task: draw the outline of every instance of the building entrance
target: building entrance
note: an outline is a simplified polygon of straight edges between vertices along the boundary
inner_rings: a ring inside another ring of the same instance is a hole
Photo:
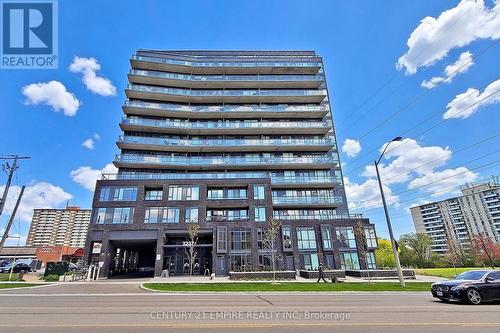
[[[164,258],[163,267],[164,270],[168,270],[170,276],[175,275],[189,275],[190,266],[189,263],[189,257],[187,249],[183,244],[185,242],[189,240],[187,234],[185,235],[166,235],[166,241],[163,247]],[[200,275],[212,273],[212,244],[213,238],[212,234],[204,234],[198,236],[198,241],[196,247],[196,258],[193,267],[193,275]]]

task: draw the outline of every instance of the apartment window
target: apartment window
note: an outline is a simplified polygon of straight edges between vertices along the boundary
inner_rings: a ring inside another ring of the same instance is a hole
[[[254,188],[254,199],[259,200],[264,200],[265,198],[265,187],[262,185],[254,185],[253,190]]]
[[[185,213],[185,223],[198,223],[199,210],[198,207],[187,207]]]
[[[256,229],[257,235],[257,246],[258,250],[264,250],[264,232],[262,228],[258,228]]]
[[[318,254],[316,253],[309,253],[307,254],[301,254],[301,258],[304,266],[304,269],[309,270],[314,270],[318,269],[319,265]]]
[[[266,222],[266,211],[265,207],[255,207],[255,221],[258,222]]]
[[[315,232],[314,228],[310,227],[299,227],[295,230],[297,230],[297,243],[299,251],[302,250],[316,250],[316,239]]]
[[[326,250],[332,250],[333,246],[332,245],[332,239],[331,230],[330,226],[321,226],[321,232],[323,249]]]
[[[355,236],[353,231],[353,227],[337,227],[336,230],[336,234],[340,249],[341,248],[356,248],[356,243]]]
[[[251,271],[252,269],[252,256],[249,254],[231,254],[230,258],[231,264],[231,270],[234,271],[238,272]]]
[[[106,208],[96,208],[98,209],[94,209],[93,223],[96,224],[104,224],[106,211]]]
[[[242,252],[251,252],[251,228],[236,228],[231,231],[231,250],[233,253]]]
[[[368,248],[376,248],[377,246],[377,241],[375,233],[375,230],[373,226],[366,226],[364,229],[365,233],[366,243]]]
[[[162,223],[179,223],[179,208],[164,208],[163,211]]]
[[[207,221],[237,221],[244,220],[248,219],[248,211],[246,210],[207,210]]]
[[[342,252],[344,253],[340,253],[341,265],[341,269],[360,269],[358,254],[357,252]]]
[[[208,189],[207,194],[207,199],[246,199],[247,197],[247,189],[245,188],[221,188],[223,189],[217,188],[219,189]]]
[[[367,268],[370,269],[376,269],[376,265],[375,256],[373,252],[367,252],[366,255],[366,260]]]
[[[219,226],[218,228],[217,226],[217,253],[226,253],[227,251],[227,227],[223,226]]]
[[[116,207],[115,209],[114,207],[112,222],[114,224],[123,224],[132,223],[133,219],[133,213],[134,209],[133,208],[125,207]]]
[[[145,194],[145,200],[152,201],[158,200],[162,200],[163,196],[163,190],[161,189],[146,189]]]
[[[146,208],[145,210],[145,214],[144,223],[158,223],[160,214],[160,208]]]
[[[102,187],[100,192],[99,201],[135,201],[137,196],[137,187]]]
[[[292,238],[291,231],[292,233],[291,226],[287,225],[282,225],[282,236],[283,250],[286,251],[291,251],[293,246],[292,242]]]
[[[199,186],[169,186],[168,199],[169,200],[199,200]]]
[[[145,208],[145,214],[144,223],[179,223],[179,208],[159,207],[152,208]]]

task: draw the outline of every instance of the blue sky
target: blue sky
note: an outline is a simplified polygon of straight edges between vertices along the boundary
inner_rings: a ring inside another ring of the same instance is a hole
[[[324,58],[339,147],[349,138],[360,143],[347,145],[341,155],[352,211],[364,213],[377,225],[379,235],[385,237],[387,233],[371,168],[364,167],[378,157],[380,147],[394,136],[405,134],[406,142],[385,159],[382,174],[388,181],[387,189],[396,235],[414,231],[407,209],[410,205],[453,195],[461,183],[500,174],[500,167],[494,163],[499,157],[500,137],[492,137],[499,132],[500,116],[498,94],[482,99],[500,88],[498,82],[500,71],[500,47],[496,44],[481,52],[500,37],[500,12],[493,1],[473,3],[453,1],[273,1],[140,1],[86,1],[59,1],[59,70],[0,70],[0,154],[19,154],[31,156],[31,160],[22,162],[14,180],[14,185],[28,184],[32,189],[24,201],[20,216],[11,233],[26,235],[29,228],[30,208],[64,206],[68,198],[72,204],[90,208],[92,193],[88,188],[89,179],[110,163],[117,152],[115,142],[120,133],[118,123],[122,116],[121,105],[123,101],[130,56],[139,48],[161,49],[314,50]],[[58,80],[80,103],[75,115],[69,116],[45,104],[29,104],[22,87]],[[110,80],[96,82],[116,87],[116,95],[103,96],[88,89],[82,79],[83,74],[68,70],[76,56],[95,59],[101,67],[94,75]],[[451,118],[422,135],[420,133],[443,120],[450,101],[452,106],[447,115],[459,114],[468,118]],[[6,214],[0,216],[0,225],[4,227],[18,187],[13,187]],[[430,89],[421,86],[422,82],[437,77],[438,86]],[[94,149],[88,149],[81,144],[93,137]],[[459,150],[487,138],[491,139],[469,149]],[[434,113],[433,118],[415,127]],[[5,175],[1,175],[0,184],[5,184]],[[409,107],[403,107],[417,98]]]

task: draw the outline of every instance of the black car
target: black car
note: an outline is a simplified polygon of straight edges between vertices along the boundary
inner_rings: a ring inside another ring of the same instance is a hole
[[[439,282],[432,284],[431,291],[433,296],[445,302],[452,300],[464,301],[470,304],[476,305],[486,301],[491,301],[500,300],[500,271],[496,270],[473,270],[462,273],[451,280]]]
[[[9,264],[0,268],[0,273],[10,273],[12,268],[12,272],[15,273],[20,273],[23,269],[26,273],[31,271],[31,266],[25,263],[17,263],[13,264]],[[14,265],[13,269],[12,266],[12,265]]]

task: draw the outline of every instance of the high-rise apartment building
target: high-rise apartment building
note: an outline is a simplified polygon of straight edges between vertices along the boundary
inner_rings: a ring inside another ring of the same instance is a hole
[[[476,234],[485,234],[497,242],[500,242],[500,183],[496,180],[486,183],[467,184],[461,187],[462,196],[460,196],[411,208],[412,217],[417,232],[429,235],[433,241],[432,250],[437,253],[446,253],[450,241],[465,248],[469,246],[471,237]]]
[[[275,218],[281,222],[280,248],[283,269],[313,269],[321,263],[331,268],[352,267],[374,267],[375,229],[367,219],[349,215],[343,183],[322,58],[310,51],[164,51],[140,50],[132,57],[123,118],[120,124],[123,134],[116,143],[121,151],[114,161],[119,170],[117,175],[105,175],[97,184],[94,196],[92,225],[88,243],[88,255],[95,261],[101,261],[103,276],[139,270],[154,270],[156,275],[167,269],[171,275],[186,273],[185,243],[187,223],[200,223],[198,266],[200,274],[208,270],[220,275],[232,270],[268,269],[270,265],[263,242],[263,233],[268,219]],[[357,253],[362,240],[355,238],[353,229],[359,222],[364,226],[368,237],[368,254],[361,259]]]
[[[62,209],[34,209],[33,216],[26,243],[26,246],[59,246],[84,247],[91,216],[91,209],[83,209],[69,206]]]

